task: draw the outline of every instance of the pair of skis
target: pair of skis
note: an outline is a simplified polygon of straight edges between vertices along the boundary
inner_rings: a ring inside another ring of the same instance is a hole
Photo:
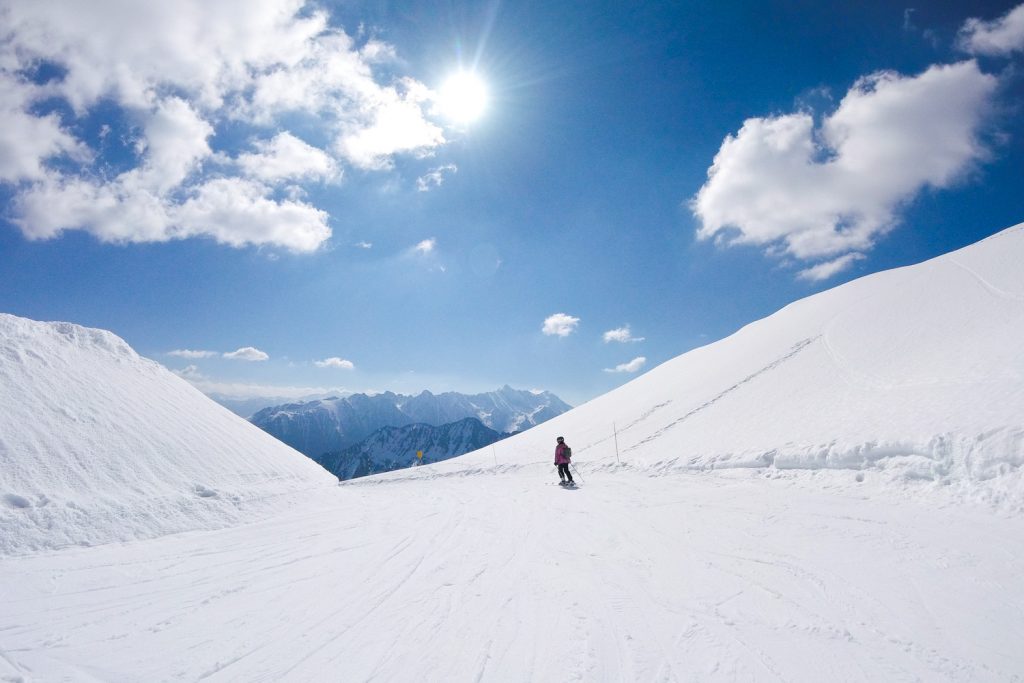
[[[564,488],[577,488],[577,485],[575,481],[567,481],[563,480],[558,484]],[[572,471],[580,481],[582,484],[583,479],[573,464],[570,461],[569,466]]]

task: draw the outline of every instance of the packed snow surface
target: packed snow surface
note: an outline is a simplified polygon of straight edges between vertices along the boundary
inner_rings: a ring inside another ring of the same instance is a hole
[[[794,304],[718,343],[687,353],[601,398],[515,437],[457,459],[280,497],[301,502],[268,520],[96,547],[47,550],[0,559],[0,680],[185,681],[679,681],[702,680],[1014,681],[1024,675],[1024,482],[1024,268],[1024,229],[1019,227],[925,264],[870,276]],[[125,537],[140,537],[133,473],[122,467],[98,493],[122,505]],[[552,462],[555,435],[564,435],[573,448],[579,489],[558,488]],[[68,479],[33,455],[25,465],[42,491]],[[72,428],[74,421],[44,410],[41,423],[25,412],[22,421],[38,430]],[[34,511],[32,494],[9,489],[11,515]],[[148,424],[175,436],[182,424],[161,413]],[[89,502],[87,493],[69,484],[67,496]],[[209,459],[233,458],[218,442]]]
[[[577,490],[561,490],[551,467],[466,471],[465,476],[408,478],[407,471],[345,483],[334,501],[269,522],[134,543],[24,557],[0,563],[0,679],[35,681],[690,681],[1011,681],[1024,670],[1024,590],[1021,586],[1024,522],[968,506],[936,506],[888,498],[870,484],[855,492],[837,487],[833,474],[771,482],[750,471],[657,474],[640,470],[580,468],[587,482]]]

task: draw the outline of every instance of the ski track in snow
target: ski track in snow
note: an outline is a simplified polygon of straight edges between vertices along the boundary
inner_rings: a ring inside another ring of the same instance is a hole
[[[715,473],[671,473],[654,487],[649,473],[584,468],[588,483],[573,493],[541,484],[548,468],[526,466],[478,477],[391,476],[387,485],[345,484],[331,499],[268,521],[227,529],[0,560],[0,680],[205,681],[356,681],[1017,680],[1024,669],[1024,593],[1018,580],[1024,565],[1024,521],[965,506],[935,506],[886,498],[878,491],[836,493],[793,482]]]
[[[739,390],[744,386],[765,374],[774,370],[798,354],[809,345],[819,338],[803,340],[793,346],[791,350],[786,354],[732,385],[700,405],[668,423],[650,435],[625,449],[625,452],[632,451],[659,438],[667,431],[677,426],[700,412],[709,408],[727,396]],[[624,432],[652,415],[654,411],[646,413],[635,421],[623,427]],[[662,407],[668,403],[655,407],[658,408]]]

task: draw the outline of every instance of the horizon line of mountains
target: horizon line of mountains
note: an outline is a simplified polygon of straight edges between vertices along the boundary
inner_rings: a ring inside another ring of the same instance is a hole
[[[449,392],[436,395],[427,390],[413,396],[385,392],[377,395],[358,394],[290,403],[263,408],[248,418],[251,423],[314,460],[340,479],[344,480],[416,465],[437,462],[479,449],[567,412],[572,407],[550,392],[519,391],[506,385],[495,391],[472,395]],[[419,450],[423,453],[422,461],[416,456]]]

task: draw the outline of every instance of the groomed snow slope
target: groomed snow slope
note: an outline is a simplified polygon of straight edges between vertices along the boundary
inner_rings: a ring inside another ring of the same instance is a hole
[[[109,332],[63,323],[38,322],[0,313],[0,503],[0,555],[77,544],[89,545],[203,528],[215,528],[256,518],[295,503],[293,492],[332,485],[337,480],[313,462],[218,405],[160,365],[137,355],[124,341]]]
[[[970,505],[937,506],[890,498],[868,481],[853,496],[828,488],[824,481],[767,481],[750,471],[670,472],[653,478],[631,470],[595,472],[582,465],[586,486],[571,492],[550,484],[551,468],[408,480],[401,474],[355,480],[340,487],[335,500],[248,526],[0,560],[0,681],[272,683],[399,682],[417,683],[779,681],[817,683],[824,681],[1015,681],[1024,669],[1024,587],[1024,521]]]
[[[802,301],[711,346],[686,354],[622,388],[528,432],[456,460],[344,483],[271,519],[217,530],[0,559],[0,681],[285,681],[1020,681],[1024,666],[1024,518],[1021,514],[1022,336],[1024,329],[1024,231],[1018,227],[962,251],[915,267],[875,275]],[[556,432],[570,440],[583,484],[577,491],[557,487],[551,460]],[[612,422],[617,422],[620,464],[616,462]]]
[[[1019,225],[966,248],[917,265],[871,275],[795,303],[725,339],[675,358],[624,386],[499,446],[500,462],[518,464],[548,459],[556,433],[567,437],[578,459],[591,463],[616,463],[616,437],[620,462],[646,469],[764,468],[779,474],[792,470],[847,470],[902,486],[920,480],[954,488],[962,496],[1013,509],[1024,507],[1024,228]],[[485,450],[436,466],[445,472],[494,463],[494,452]]]

